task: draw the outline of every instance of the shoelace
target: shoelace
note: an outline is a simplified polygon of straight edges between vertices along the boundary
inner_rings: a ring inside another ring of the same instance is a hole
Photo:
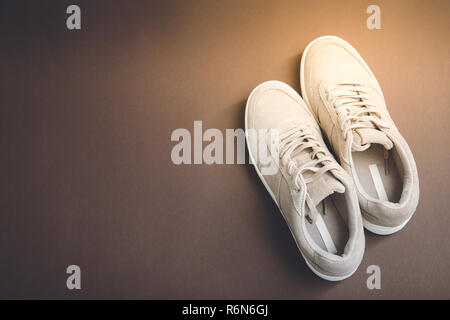
[[[338,117],[338,121],[345,140],[347,138],[349,133],[356,129],[363,128],[389,128],[388,123],[384,120],[384,115],[377,109],[376,104],[371,97],[366,87],[358,83],[349,83],[339,83],[331,85],[327,88],[328,100],[334,104]],[[369,148],[369,144],[364,145],[360,145],[354,142],[352,137],[352,149],[356,151],[363,151]]]
[[[310,224],[315,222],[318,212],[307,192],[307,184],[317,179],[327,171],[339,168],[332,157],[328,156],[326,152],[313,135],[309,128],[305,127],[294,127],[280,134],[280,142],[279,155],[281,160],[281,164],[286,167],[287,173],[293,177],[294,184],[296,191],[300,193],[300,202],[302,206],[302,212]],[[291,156],[293,152],[300,153],[310,148],[310,160],[298,167]],[[307,203],[310,210],[310,214],[305,214],[305,203]],[[308,171],[314,173],[310,176],[305,178],[304,173]]]

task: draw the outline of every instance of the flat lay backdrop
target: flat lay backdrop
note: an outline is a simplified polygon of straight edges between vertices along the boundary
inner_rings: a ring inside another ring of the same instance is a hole
[[[450,203],[449,66],[450,4],[449,0],[341,1],[292,0],[280,1],[220,0],[160,1],[10,1],[0,1],[0,166],[0,298],[113,298],[308,299],[450,298]],[[243,128],[245,102],[252,89],[264,80],[282,80],[299,91],[299,64],[302,51],[311,40],[321,35],[337,35],[349,41],[367,61],[381,84],[390,113],[414,153],[420,176],[421,198],[416,214],[404,230],[387,238],[366,233],[366,254],[355,276],[340,283],[329,283],[314,276],[305,265],[278,210],[250,165],[174,165],[171,161],[171,132],[179,127],[193,130],[193,120],[203,120],[203,128]],[[72,3],[81,6],[82,30],[69,32],[66,27],[66,7]],[[81,291],[66,289],[66,268],[73,263],[82,267]],[[368,30],[366,8],[371,4],[380,5],[382,30]],[[366,285],[368,265],[381,267],[381,290],[369,290]]]

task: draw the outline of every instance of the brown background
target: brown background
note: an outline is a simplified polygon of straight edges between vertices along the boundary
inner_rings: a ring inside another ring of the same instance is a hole
[[[1,166],[0,199],[0,298],[256,298],[291,299],[314,298],[450,298],[449,129],[449,1],[302,1],[97,1],[2,1],[0,5],[1,80],[0,127]],[[279,79],[299,90],[299,57],[304,47],[316,37],[328,34],[339,35],[354,45],[372,68],[384,91],[391,114],[413,150],[420,174],[421,198],[416,215],[403,231],[384,238],[367,233],[366,256],[355,275],[342,283],[331,283],[318,279],[306,268],[284,221],[250,165],[176,166],[171,163],[171,132],[177,128],[193,129],[193,120],[203,120],[203,128],[242,128],[246,97],[255,86],[266,80]],[[82,31],[68,31],[65,25],[67,5],[77,2],[82,8]],[[82,268],[82,291],[67,291],[65,268],[72,263]],[[369,31],[366,27],[366,7],[373,2],[381,6],[382,30]],[[366,267],[373,264],[382,267],[382,290],[366,289]]]

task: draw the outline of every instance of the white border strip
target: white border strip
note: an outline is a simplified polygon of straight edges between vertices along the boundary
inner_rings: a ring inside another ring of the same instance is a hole
[[[319,213],[315,222],[316,226],[318,229],[324,243],[327,249],[327,251],[333,254],[337,254],[337,249],[326,226],[324,221],[321,215]]]
[[[371,173],[375,188],[377,193],[380,200],[388,201],[388,198],[382,181],[378,168],[376,164],[370,164],[369,167],[370,173]]]

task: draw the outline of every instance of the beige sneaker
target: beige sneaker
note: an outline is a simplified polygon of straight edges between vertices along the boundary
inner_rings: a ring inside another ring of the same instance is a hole
[[[280,210],[291,231],[298,248],[311,270],[321,278],[332,281],[343,280],[354,273],[362,260],[365,244],[363,228],[356,191],[348,174],[341,168],[328,150],[321,136],[320,129],[314,117],[297,92],[283,82],[270,81],[262,84],[253,90],[247,101],[245,120],[246,136],[250,159],[262,181]],[[269,162],[260,161],[262,151],[268,155]],[[274,170],[264,170],[268,167],[276,168]]]
[[[396,127],[387,110],[385,101],[380,87],[375,77],[365,62],[352,46],[338,37],[326,36],[317,39],[310,43],[303,53],[300,72],[301,90],[303,97],[314,114],[339,160],[341,165],[352,177],[357,189],[364,225],[368,230],[378,234],[391,234],[403,228],[412,216],[417,206],[419,197],[419,180],[415,162],[409,146]]]

